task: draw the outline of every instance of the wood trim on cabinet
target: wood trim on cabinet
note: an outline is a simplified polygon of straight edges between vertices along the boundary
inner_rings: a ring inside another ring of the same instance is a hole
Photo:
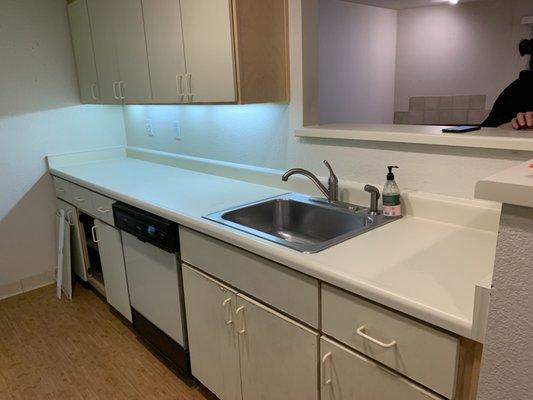
[[[475,400],[477,395],[478,385],[479,379],[481,358],[484,344],[462,337],[460,338],[459,361],[458,360],[459,365],[457,379],[457,384],[455,400]]]
[[[289,102],[289,62],[288,39],[288,7],[287,0],[232,0],[234,39],[238,96],[238,102],[242,104],[269,102]]]

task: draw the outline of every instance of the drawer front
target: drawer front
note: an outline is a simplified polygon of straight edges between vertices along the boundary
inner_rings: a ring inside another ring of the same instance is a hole
[[[439,398],[415,384],[383,367],[367,358],[352,351],[326,338],[322,337],[320,341],[321,367],[320,366],[321,378],[321,400],[362,399],[399,400],[438,400]]]
[[[70,202],[72,201],[72,197],[71,186],[70,182],[69,182],[65,180],[54,176],[53,181],[55,189],[56,197],[57,197],[65,201]]]
[[[92,202],[92,192],[89,190],[74,184],[71,184],[72,198],[72,202],[75,206],[89,214],[94,215],[94,208]]]
[[[435,329],[392,311],[328,285],[322,285],[322,327],[323,332],[414,380],[448,398],[454,398],[455,382],[458,359],[459,341],[456,337]]]
[[[278,264],[218,240],[180,226],[180,242],[182,259],[186,262],[244,292],[308,324],[313,327],[318,328],[319,300],[319,288],[317,280]]]
[[[96,193],[92,192],[92,204],[94,211],[94,216],[110,225],[114,226],[114,222],[112,206],[115,201],[114,200]]]

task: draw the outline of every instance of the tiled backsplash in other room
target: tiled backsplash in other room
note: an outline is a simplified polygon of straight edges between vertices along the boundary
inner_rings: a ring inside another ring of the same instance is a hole
[[[462,95],[460,96],[439,96],[417,97],[411,97],[409,103],[409,111],[405,112],[402,111],[394,113],[394,123],[399,124],[422,125],[460,125],[464,124],[477,125],[481,124],[486,118],[491,111],[486,109],[486,95]]]

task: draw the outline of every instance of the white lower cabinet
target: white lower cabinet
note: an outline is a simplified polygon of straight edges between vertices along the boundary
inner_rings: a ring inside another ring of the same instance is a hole
[[[183,280],[189,344],[192,374],[198,379],[221,400],[234,400],[241,399],[240,372],[237,333],[235,329],[234,319],[237,300],[235,292],[223,285],[201,274],[187,266],[183,265]]]
[[[322,336],[320,342],[321,368],[321,400],[371,399],[382,400],[436,400],[440,398],[389,370],[362,356]]]
[[[262,399],[318,400],[317,384],[318,380],[318,334],[282,315],[232,290],[220,283],[185,265],[183,265],[183,274],[191,363],[193,375],[222,400],[235,399],[251,400]]]
[[[115,228],[95,218],[94,225],[104,280],[106,297],[108,303],[115,309],[131,322],[132,318],[130,304],[122,246],[120,232]]]

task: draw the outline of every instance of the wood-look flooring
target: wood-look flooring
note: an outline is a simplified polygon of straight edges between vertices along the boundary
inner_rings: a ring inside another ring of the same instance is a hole
[[[128,399],[214,400],[213,396],[199,385],[179,379],[156,357],[139,342],[134,333],[110,312],[107,304],[90,291],[77,285],[73,300],[58,300],[54,295],[54,287],[50,286],[0,301],[0,400],[97,399]]]

